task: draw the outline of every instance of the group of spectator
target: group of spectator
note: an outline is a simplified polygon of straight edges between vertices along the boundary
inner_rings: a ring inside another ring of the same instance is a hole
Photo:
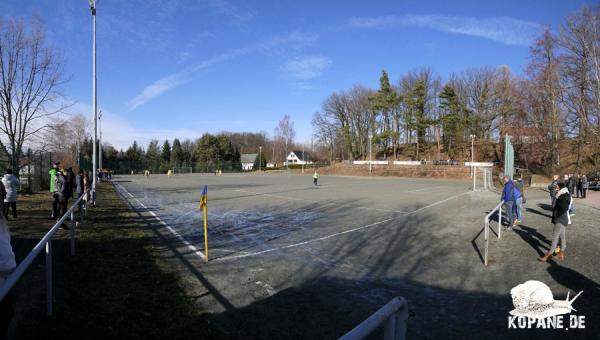
[[[71,167],[65,168],[60,167],[60,162],[56,162],[49,171],[50,179],[50,192],[52,196],[52,209],[51,218],[55,219],[59,219],[67,212],[69,199],[84,196],[79,205],[80,210],[84,208],[88,200],[89,174],[80,169],[77,175],[75,175]],[[69,227],[63,222],[64,229]]]

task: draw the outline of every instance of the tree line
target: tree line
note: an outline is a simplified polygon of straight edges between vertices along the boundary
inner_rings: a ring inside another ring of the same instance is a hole
[[[370,142],[377,158],[409,157],[415,159],[435,158],[439,159],[469,157],[471,137],[482,157],[501,163],[503,147],[501,140],[505,135],[513,136],[518,164],[553,174],[561,166],[574,165],[578,172],[586,167],[598,167],[600,162],[600,32],[600,9],[585,7],[569,15],[556,33],[546,26],[530,47],[529,61],[522,75],[516,75],[505,65],[498,67],[478,67],[451,74],[445,79],[426,66],[402,75],[392,84],[386,71],[381,72],[378,90],[359,85],[329,95],[324,101],[320,110],[314,114],[312,122],[315,137],[330,159],[368,159]]]

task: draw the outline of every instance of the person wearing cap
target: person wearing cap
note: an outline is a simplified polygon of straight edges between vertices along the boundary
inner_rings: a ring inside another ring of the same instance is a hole
[[[52,219],[57,218],[58,212],[59,203],[59,199],[58,195],[56,191],[56,176],[58,167],[61,163],[57,162],[52,165],[52,167],[49,171],[50,181],[50,192],[52,196],[52,212],[51,217]]]
[[[555,257],[559,260],[564,260],[566,253],[566,228],[571,222],[569,211],[569,207],[572,201],[571,195],[564,182],[558,182],[558,189],[556,201],[552,211],[552,222],[554,225],[553,238],[551,246],[546,254],[538,259],[543,262],[545,262],[549,260],[553,255],[557,247],[559,239],[561,240],[560,251]]]

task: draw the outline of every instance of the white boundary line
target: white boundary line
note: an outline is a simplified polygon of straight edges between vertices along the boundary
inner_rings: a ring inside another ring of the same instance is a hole
[[[169,231],[181,241],[191,250],[197,255],[201,257],[202,259],[206,261],[206,257],[198,248],[193,245],[188,241],[174,229],[160,218],[158,215],[148,208],[147,209],[146,205],[129,193],[126,188],[121,185],[117,183],[117,185],[134,200],[144,208],[148,212],[160,223],[166,227]]]
[[[253,253],[250,253],[232,256],[227,256],[216,259],[213,261],[221,261],[232,260],[260,255],[271,252],[293,248],[312,243],[324,240],[338,236],[362,230],[380,225],[402,217],[417,213],[428,208],[441,204],[471,192],[470,190],[465,192],[461,193],[439,201],[433,203],[410,212],[398,217],[393,217],[370,224],[358,227],[344,231],[335,233],[325,236],[289,245],[285,246],[277,247]]]

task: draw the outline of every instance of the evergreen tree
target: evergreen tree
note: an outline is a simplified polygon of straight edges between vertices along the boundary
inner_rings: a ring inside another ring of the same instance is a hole
[[[170,167],[171,155],[171,148],[170,144],[168,140],[165,140],[162,147],[161,153],[162,165],[163,169],[166,169]]]
[[[267,160],[265,156],[264,152],[260,151],[259,155],[258,153],[254,161],[254,168],[253,168],[255,171],[260,169],[264,170],[266,168]]]
[[[176,137],[173,141],[173,143],[171,151],[171,164],[176,167],[178,167],[182,165],[185,159],[184,151],[183,150],[180,141]]]

